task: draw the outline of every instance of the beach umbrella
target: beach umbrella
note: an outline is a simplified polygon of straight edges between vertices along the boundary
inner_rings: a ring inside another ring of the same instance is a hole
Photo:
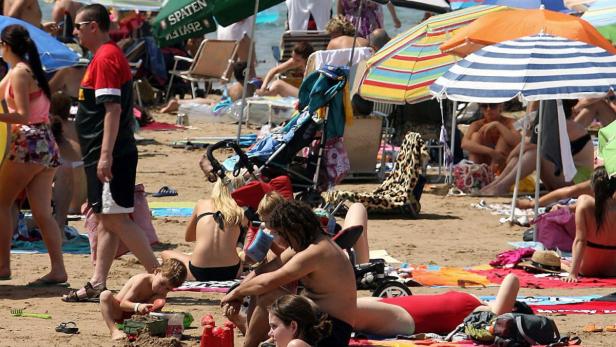
[[[507,101],[515,97],[520,97],[528,101],[540,101],[537,155],[537,175],[535,193],[535,214],[537,214],[539,195],[541,128],[543,113],[543,100],[562,99],[575,99],[585,97],[602,97],[616,88],[616,56],[599,47],[561,37],[543,34],[526,37],[487,46],[458,62],[447,72],[433,83],[429,90],[437,97],[460,101],[494,103]],[[519,165],[512,206],[514,210],[520,171]],[[563,168],[565,178],[572,175]]]
[[[451,11],[451,6],[447,1],[443,0],[391,0],[391,3],[395,6],[409,8],[419,10],[432,12],[437,13],[445,13]]]
[[[616,1],[612,0],[597,0],[592,3],[589,9],[583,14],[581,18],[587,21],[591,24],[605,37],[614,44],[616,44]]]
[[[500,42],[541,33],[559,36],[600,47],[616,55],[616,48],[606,39],[590,24],[586,21],[577,17],[562,13],[541,9],[511,9],[506,11],[501,11],[483,16],[472,23],[455,32],[453,36],[440,47],[444,52],[450,52],[463,57],[482,47]]]
[[[614,121],[607,126],[600,129],[598,133],[599,145],[599,155],[603,160],[604,165],[610,177],[616,175],[616,121]]]
[[[152,11],[158,11],[163,5],[163,0],[94,0],[96,1],[88,0],[75,0],[78,2],[86,4],[91,4],[95,3],[100,4],[107,7],[112,7],[119,10],[129,10]]]
[[[28,31],[31,38],[36,44],[44,70],[48,72],[67,67],[73,66],[77,64],[79,60],[79,56],[75,52],[46,32],[24,21],[12,17],[0,16],[0,31],[9,25],[18,24],[26,28]]]
[[[451,36],[451,32],[487,14],[508,9],[502,6],[476,6],[465,9],[434,16],[398,35],[367,61],[367,68],[359,88],[359,93],[362,97],[373,101],[396,104],[415,103],[431,98],[428,87],[432,82],[448,69],[456,60],[453,56],[441,52],[438,45]]]

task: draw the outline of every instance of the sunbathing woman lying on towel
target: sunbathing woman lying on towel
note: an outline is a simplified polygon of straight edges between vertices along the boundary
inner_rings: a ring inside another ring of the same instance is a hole
[[[226,184],[220,179],[215,182],[210,199],[198,201],[188,225],[186,229],[185,240],[189,242],[196,242],[192,255],[171,251],[164,251],[160,254],[163,260],[174,258],[183,262],[189,270],[187,280],[208,281],[223,281],[237,278],[241,267],[241,263],[236,247],[241,236],[240,228],[244,219],[244,212],[231,197],[231,192],[243,184],[242,176],[230,178]]]
[[[575,214],[576,226],[576,234],[572,249],[572,262],[569,276],[563,280],[569,282],[577,282],[579,275],[599,277],[616,277],[616,177],[611,177],[604,166],[599,166],[594,170],[591,182],[595,196],[581,195],[577,201]]]
[[[519,287],[519,279],[514,275],[510,274],[505,277],[497,294],[495,301],[488,303],[483,302],[473,295],[464,292],[454,291],[433,295],[416,295],[387,298],[365,297],[358,298],[354,330],[358,332],[383,336],[410,335],[420,333],[435,333],[443,335],[450,333],[461,323],[467,315],[474,311],[483,310],[491,311],[497,315],[512,312]]]

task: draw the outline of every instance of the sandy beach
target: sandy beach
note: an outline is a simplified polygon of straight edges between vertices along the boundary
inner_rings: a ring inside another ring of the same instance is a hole
[[[501,251],[508,249],[507,241],[520,241],[524,228],[498,224],[499,217],[471,207],[471,203],[477,203],[480,198],[464,197],[448,197],[426,193],[421,197],[422,209],[420,219],[415,220],[394,216],[368,220],[369,245],[371,249],[385,249],[392,256],[402,261],[414,264],[436,264],[444,266],[470,266],[489,263]],[[67,288],[26,288],[26,284],[48,271],[49,261],[47,255],[12,255],[12,280],[0,282],[0,346],[121,346],[110,341],[108,331],[101,318],[98,303],[63,303],[60,298]],[[148,197],[148,201],[192,201],[208,197],[212,184],[207,182],[197,165],[203,150],[174,149],[167,144],[190,136],[233,135],[236,131],[236,124],[205,124],[191,119],[191,128],[186,130],[154,132],[142,131],[139,136],[153,140],[139,146],[139,161],[137,182],[144,184],[147,192],[155,192],[162,186],[170,186],[177,190],[179,196],[160,198]],[[167,309],[190,312],[196,320],[190,329],[185,331],[187,346],[198,346],[201,332],[197,322],[206,313],[212,313],[219,322],[223,321],[219,304],[220,294],[207,294],[176,292],[169,295]],[[553,316],[562,334],[573,333],[580,336],[585,346],[616,346],[616,333],[583,333],[583,326],[589,323],[596,323],[602,326],[616,323],[613,315],[571,315],[567,316]],[[156,218],[153,222],[161,243],[154,248],[156,252],[167,249],[189,252],[193,246],[183,241],[187,218]],[[80,288],[91,276],[91,263],[88,255],[64,255],[71,288]],[[107,286],[117,291],[129,277],[144,270],[132,255],[127,255],[114,262]],[[609,294],[614,288],[537,290],[524,288],[520,292],[521,296],[542,295],[570,295]],[[9,310],[18,307],[29,312],[47,313],[53,316],[51,320],[11,317]],[[69,335],[55,332],[55,328],[60,322],[75,321],[81,334]],[[343,184],[337,189],[354,190],[372,190],[378,183],[364,184]],[[477,295],[492,295],[497,292],[495,287],[480,289],[462,289]],[[413,293],[435,293],[449,290],[441,288],[412,288]],[[176,117],[168,115],[156,115],[156,121],[174,122]],[[83,220],[70,223],[83,232]],[[236,346],[240,346],[243,338],[236,336]],[[502,199],[486,199],[490,202],[507,202]],[[359,295],[370,295],[367,291]]]

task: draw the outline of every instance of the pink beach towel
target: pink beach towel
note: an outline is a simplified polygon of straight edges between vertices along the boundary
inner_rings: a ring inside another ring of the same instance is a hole
[[[542,277],[536,277],[535,274],[532,274],[520,269],[491,269],[489,270],[470,270],[474,273],[485,276],[493,283],[500,284],[505,276],[510,273],[514,274],[519,278],[521,287],[526,288],[544,289],[551,288],[589,288],[616,287],[616,278],[599,278],[581,277],[579,283],[569,283],[561,281],[561,277],[556,276]]]
[[[153,121],[155,122],[153,122],[141,127],[140,130],[159,131],[176,130],[181,129],[185,129],[185,127],[170,123]]]
[[[173,289],[173,291],[180,291],[203,292],[208,292],[227,293],[230,288],[242,280],[236,279],[238,280],[222,281],[187,281],[183,283],[180,287]]]

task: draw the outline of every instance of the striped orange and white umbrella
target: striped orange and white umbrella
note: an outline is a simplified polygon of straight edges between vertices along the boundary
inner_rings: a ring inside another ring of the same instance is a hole
[[[432,98],[428,88],[430,84],[448,70],[457,60],[453,55],[442,53],[439,48],[442,43],[451,37],[451,32],[465,25],[486,14],[507,9],[503,6],[486,6],[482,5],[434,16],[404,32],[393,39],[373,56],[367,63],[367,68],[358,92],[365,99],[380,102],[399,104],[420,102]]]

